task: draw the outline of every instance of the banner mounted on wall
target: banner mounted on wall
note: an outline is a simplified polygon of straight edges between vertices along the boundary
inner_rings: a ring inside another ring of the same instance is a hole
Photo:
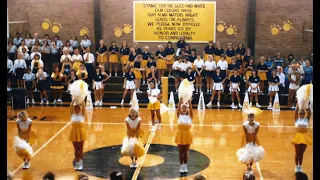
[[[186,41],[197,43],[206,43],[211,40],[215,42],[216,26],[216,2],[186,1],[134,1],[133,4],[133,38],[134,42],[159,42],[178,41],[180,36],[184,36]]]

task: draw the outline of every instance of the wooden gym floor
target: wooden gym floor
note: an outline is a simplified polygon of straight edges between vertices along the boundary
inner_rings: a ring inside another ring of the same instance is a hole
[[[237,161],[236,152],[240,147],[241,138],[243,134],[242,125],[244,118],[240,110],[208,110],[200,112],[194,109],[194,124],[192,131],[194,142],[191,146],[188,165],[189,173],[180,178],[177,150],[174,138],[177,130],[175,112],[169,112],[163,115],[163,129],[152,133],[149,111],[144,108],[140,109],[140,115],[142,119],[143,141],[149,150],[144,160],[143,166],[135,171],[126,166],[129,162],[129,158],[121,158],[120,149],[125,132],[124,120],[128,112],[128,108],[117,107],[117,109],[103,108],[96,108],[88,112],[88,120],[86,124],[87,140],[84,146],[84,172],[90,175],[90,180],[98,180],[108,176],[112,170],[121,170],[130,180],[132,176],[138,179],[192,179],[195,174],[199,172],[205,175],[208,179],[241,180],[246,166]],[[33,145],[34,153],[29,170],[21,170],[22,161],[15,153],[13,149],[13,139],[17,134],[17,128],[14,120],[9,120],[20,111],[13,110],[8,106],[7,132],[8,138],[7,146],[8,160],[8,170],[14,173],[15,179],[21,179],[25,180],[32,179],[39,180],[48,171],[54,172],[58,180],[72,180],[79,173],[73,169],[72,162],[74,158],[72,145],[68,139],[70,128],[69,120],[70,116],[68,107],[31,107],[26,110],[33,120],[32,128],[38,137],[37,142]],[[266,110],[255,119],[261,124],[258,136],[266,152],[264,159],[253,166],[256,179],[275,180],[294,179],[294,148],[290,141],[295,134],[294,121],[294,111],[282,111],[278,113]],[[313,180],[313,147],[308,145],[303,162],[303,171]],[[309,133],[313,134],[312,121]]]

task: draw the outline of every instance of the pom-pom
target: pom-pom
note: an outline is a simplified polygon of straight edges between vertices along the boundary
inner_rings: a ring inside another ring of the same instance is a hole
[[[250,164],[252,162],[257,162],[261,161],[264,156],[265,152],[262,146],[258,146],[252,143],[248,143],[242,148],[238,150],[236,154],[238,158],[239,161],[244,164]]]
[[[136,157],[140,157],[144,155],[145,151],[143,144],[139,139],[135,138],[131,138],[125,137],[123,141],[123,144],[121,149],[121,153],[125,156]]]
[[[243,113],[247,115],[250,114],[254,114],[256,116],[260,115],[263,111],[261,109],[253,107],[250,107],[250,108],[243,110]]]
[[[298,101],[299,106],[299,110],[304,110],[308,108],[310,102],[313,103],[313,85],[311,84],[307,84],[309,85],[304,85],[302,86],[297,90],[296,97]]]
[[[74,82],[70,87],[70,94],[72,95],[72,99],[76,102],[74,103],[78,105],[82,103],[83,103],[84,100],[88,93],[88,84],[82,80],[78,80]]]
[[[14,138],[14,150],[19,157],[26,159],[30,159],[32,154],[33,154],[33,150],[32,148],[25,140],[21,139],[17,136],[15,137]]]
[[[183,100],[182,104],[187,104],[188,100],[191,100],[193,92],[193,88],[189,81],[186,79],[184,79],[180,84],[178,89],[179,95],[179,99],[182,98]]]
[[[160,106],[160,114],[162,114],[166,113],[169,109],[165,104],[161,103]]]

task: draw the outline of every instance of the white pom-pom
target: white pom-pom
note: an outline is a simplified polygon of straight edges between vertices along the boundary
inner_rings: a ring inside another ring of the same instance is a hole
[[[82,80],[78,80],[74,82],[70,87],[70,94],[72,95],[72,99],[75,100],[76,105],[77,104],[81,104],[84,100],[88,93],[88,84]]]
[[[313,85],[311,84],[307,84],[309,85],[304,85],[300,87],[297,91],[296,96],[298,101],[299,107],[300,110],[304,110],[308,108],[309,106],[310,101],[312,104],[313,100]]]
[[[193,92],[193,88],[190,83],[187,79],[184,79],[180,84],[178,89],[179,95],[179,99],[182,98],[183,100],[182,104],[187,104],[188,100],[191,100]]]
[[[31,156],[33,154],[33,150],[31,146],[24,140],[17,136],[15,137],[14,138],[14,150],[15,152],[19,152],[21,150],[26,150],[27,153]]]
[[[162,114],[166,113],[169,109],[165,104],[161,103],[160,106],[160,114]]]

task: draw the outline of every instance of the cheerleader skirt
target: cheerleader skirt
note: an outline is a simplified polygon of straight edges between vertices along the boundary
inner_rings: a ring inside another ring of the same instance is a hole
[[[171,66],[174,62],[174,55],[168,55],[165,57],[169,60],[166,60],[166,64],[171,64]]]
[[[24,159],[31,159],[32,153],[33,155],[33,150],[29,143],[26,141],[22,139],[17,136],[15,137],[14,138],[14,150],[18,156]]]
[[[150,68],[146,68],[146,74],[147,76],[150,72],[151,74],[151,69]]]
[[[127,80],[126,83],[126,89],[135,89],[135,84],[133,80],[131,81]]]
[[[17,79],[22,79],[25,72],[25,69],[23,68],[18,68],[15,70],[16,76]]]
[[[121,60],[121,64],[126,65],[128,63],[129,59],[129,55],[124,55],[119,59]],[[111,62],[111,61],[110,60],[110,62]]]
[[[123,143],[121,149],[121,154],[124,156],[137,157],[137,158],[142,156],[146,153],[145,152],[144,146],[141,140],[135,137],[130,137],[126,136],[123,140]]]
[[[246,72],[246,76],[245,74],[247,81],[249,78],[252,74],[251,70],[247,70]]]
[[[80,66],[82,63],[79,61],[75,61],[73,64],[72,69],[73,67],[73,71],[74,70],[77,72],[79,70]]]
[[[210,71],[206,70],[205,73],[205,77],[207,78],[211,78],[211,80],[214,74],[214,71]]]
[[[229,89],[230,92],[239,92],[240,91],[239,84],[237,83],[231,83],[231,85]]]
[[[110,54],[109,58],[109,62],[112,63],[118,63],[118,55],[116,54]],[[105,62],[107,61],[103,61],[101,62]],[[128,57],[129,57],[129,56],[128,55]],[[98,60],[98,62],[99,62],[99,61]]]
[[[26,81],[25,80],[26,90],[32,90],[33,82],[34,81]]]
[[[279,89],[278,85],[269,85],[269,89],[268,87],[269,92],[278,92],[279,90]]]
[[[229,63],[227,64],[231,64],[232,58],[233,57],[226,56],[226,61]]]
[[[178,126],[178,130],[177,134],[175,138],[175,143],[179,145],[188,145],[192,144],[192,136],[190,132],[191,125],[185,125],[179,124]]]
[[[69,140],[73,142],[82,142],[86,140],[86,135],[84,127],[84,123],[74,122],[72,122],[71,125],[71,131],[69,136]]]
[[[137,69],[134,69],[135,78],[137,79],[141,79],[142,78],[141,71]]]
[[[204,61],[207,61],[208,60],[208,56],[212,54],[204,54]]]
[[[97,62],[102,63],[107,62],[107,55],[105,54],[103,55],[97,55]],[[112,55],[110,55],[109,60],[111,56]]]
[[[255,144],[251,143],[248,143],[242,148],[238,150],[236,154],[238,158],[239,161],[244,164],[249,164],[254,162],[258,162],[261,161],[264,156],[265,152],[265,151],[261,145],[259,146]]]
[[[205,75],[205,71],[203,70],[200,74],[200,76],[197,72],[196,74],[196,77],[204,77]],[[202,70],[200,69],[202,68],[197,68],[198,71]]]
[[[215,54],[214,59],[217,65],[218,62],[221,58],[221,56],[216,55]]]
[[[129,61],[129,66],[133,66],[132,67],[134,66],[134,61]]]
[[[11,74],[10,69],[7,69],[7,79],[11,79],[12,77],[12,72]]]
[[[248,91],[248,92],[255,93],[259,93],[260,91],[260,89],[257,83],[251,83],[251,86],[249,86]]]
[[[307,133],[308,132],[301,133],[303,132],[297,132],[291,142],[293,145],[300,144],[311,145],[313,144],[313,140],[311,138]]]
[[[223,90],[223,86],[221,82],[219,83],[214,83],[213,88],[213,90],[219,91]]]
[[[158,101],[154,103],[153,104],[149,102],[147,108],[150,110],[160,110],[160,102]]]
[[[52,85],[50,87],[51,89],[60,90],[64,88],[62,81],[52,81]]]
[[[95,81],[94,83],[94,87],[92,87],[96,90],[98,90],[103,89],[103,85],[102,81],[97,82]]]
[[[174,77],[179,78],[184,78],[185,76],[185,72],[179,71],[180,70],[175,70],[174,73]]]
[[[166,60],[162,59],[158,59],[157,64],[157,69],[162,70],[166,69],[167,68],[166,64]]]
[[[258,76],[259,76],[261,81],[263,81],[267,80],[267,77],[265,72],[258,72]]]
[[[148,60],[142,60],[141,64],[141,68],[142,68],[146,69],[147,67]]]
[[[43,91],[47,89],[47,85],[46,80],[39,80],[37,84],[37,88],[39,91]]]

